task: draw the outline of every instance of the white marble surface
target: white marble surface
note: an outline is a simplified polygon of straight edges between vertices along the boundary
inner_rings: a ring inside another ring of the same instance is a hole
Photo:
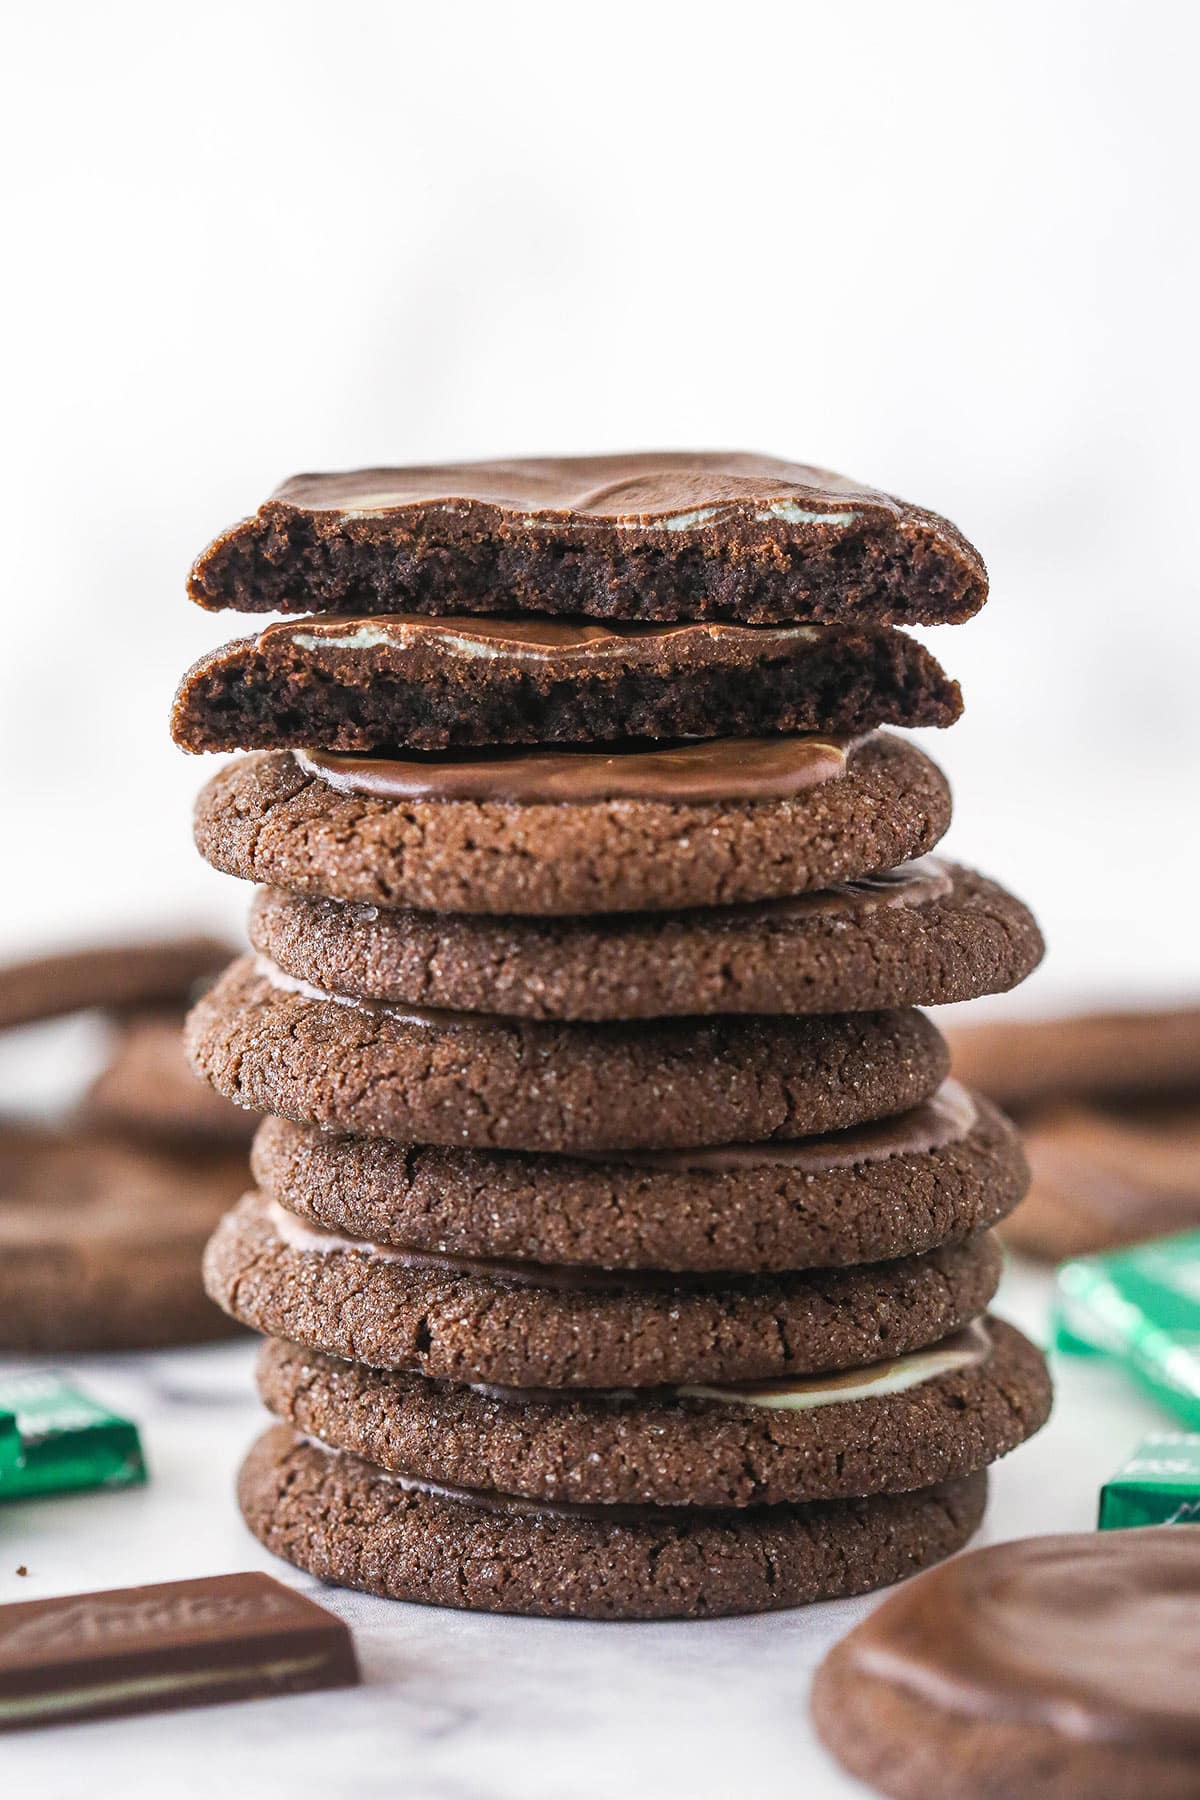
[[[719,1800],[778,1791],[823,1800],[864,1793],[828,1761],[807,1724],[806,1700],[811,1673],[822,1654],[873,1602],[840,1602],[773,1616],[697,1624],[609,1625],[481,1617],[379,1601],[318,1586],[262,1553],[240,1522],[230,1492],[239,1455],[264,1420],[251,1387],[252,1346],[243,1343],[204,1350],[73,1363],[82,1383],[141,1424],[152,1477],[144,1490],[46,1500],[0,1508],[0,1599],[7,1600],[259,1567],[314,1591],[354,1629],[364,1675],[361,1689],[37,1731],[7,1738],[0,1749],[5,1791],[56,1800],[279,1794],[297,1800],[402,1795],[407,1800]],[[1109,1369],[1072,1360],[1059,1364],[1056,1416],[1041,1437],[998,1469],[982,1541],[1093,1525],[1098,1488],[1157,1415]],[[1047,1315],[1048,1281],[1028,1270],[1009,1270],[1002,1309],[1039,1335]]]

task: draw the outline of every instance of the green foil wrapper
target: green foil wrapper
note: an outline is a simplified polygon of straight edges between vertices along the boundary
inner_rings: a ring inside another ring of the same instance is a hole
[[[16,1468],[21,1458],[21,1444],[16,1415],[9,1410],[0,1407],[0,1487],[2,1489],[6,1473]]]
[[[92,1488],[136,1485],[146,1481],[146,1469],[136,1424],[106,1410],[56,1373],[0,1375],[0,1501]]]
[[[1098,1528],[1104,1530],[1162,1524],[1200,1524],[1200,1434],[1160,1432],[1149,1435],[1101,1491]]]
[[[1193,1429],[1200,1430],[1200,1232],[1192,1232],[1112,1254],[1066,1263],[1059,1272],[1055,1299],[1054,1342],[1061,1351],[1107,1356],[1120,1364],[1141,1387]]]

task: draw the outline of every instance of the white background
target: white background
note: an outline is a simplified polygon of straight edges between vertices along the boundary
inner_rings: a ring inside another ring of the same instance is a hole
[[[1194,924],[1197,632],[1197,270],[1195,89],[1200,11],[1184,4],[608,4],[369,4],[53,5],[5,8],[0,130],[5,138],[4,630],[0,658],[4,838],[11,860],[0,922],[11,949],[184,916],[239,921],[245,896],[193,858],[186,815],[205,766],[173,751],[164,722],[175,680],[194,655],[245,627],[189,606],[182,587],[190,557],[291,470],[395,460],[653,446],[743,445],[829,465],[949,513],[982,548],[993,571],[993,600],[977,621],[936,635],[936,649],[967,689],[967,717],[932,747],[953,776],[959,809],[950,846],[1012,882],[1041,912],[1054,954],[1021,1003],[1044,1007],[1062,994],[1177,994],[1200,979]]]

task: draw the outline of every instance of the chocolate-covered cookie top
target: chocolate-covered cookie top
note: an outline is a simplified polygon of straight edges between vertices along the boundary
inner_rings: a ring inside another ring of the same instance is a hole
[[[1031,1192],[1006,1227],[1007,1242],[1027,1255],[1050,1261],[1092,1255],[1200,1228],[1200,1103],[1195,1099],[1164,1100],[1105,1107],[1066,1103],[1038,1110],[1022,1119],[1033,1179]]]
[[[959,621],[979,609],[987,594],[987,573],[977,551],[941,516],[825,470],[745,452],[653,452],[305,474],[288,479],[256,514],[220,535],[193,566],[189,590],[195,602],[212,609],[299,612],[539,612],[633,619],[726,619],[748,623],[866,619],[882,623]]]
[[[532,618],[392,616],[276,621],[255,638],[237,640],[203,656],[182,678],[171,716],[175,741],[189,751],[318,746],[327,751],[372,751],[391,747],[427,751],[494,744],[576,745],[639,739],[742,736],[800,732],[866,733],[881,724],[946,727],[961,713],[960,692],[923,645],[887,626],[597,623]]]
[[[992,1547],[956,1564],[936,1581],[905,1590],[858,1630],[853,1650],[863,1671],[954,1713],[1050,1725],[1076,1738],[1172,1746],[1200,1757],[1200,1702],[1194,1678],[1200,1650],[1200,1541],[1187,1527],[1027,1539]]]

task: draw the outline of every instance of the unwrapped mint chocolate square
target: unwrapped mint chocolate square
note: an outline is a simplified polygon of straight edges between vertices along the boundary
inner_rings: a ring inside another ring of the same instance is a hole
[[[264,1574],[252,1572],[0,1605],[0,1732],[70,1721],[356,1685],[360,1678],[349,1629],[326,1609]]]

